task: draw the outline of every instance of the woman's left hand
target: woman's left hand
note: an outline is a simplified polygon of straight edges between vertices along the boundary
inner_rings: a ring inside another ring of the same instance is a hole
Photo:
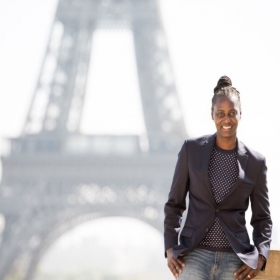
[[[257,268],[255,269],[250,268],[250,267],[245,264],[240,267],[234,274],[234,276],[237,276],[236,280],[251,279],[252,279],[257,276],[258,273],[261,269],[265,262],[263,258],[260,256],[259,256]]]

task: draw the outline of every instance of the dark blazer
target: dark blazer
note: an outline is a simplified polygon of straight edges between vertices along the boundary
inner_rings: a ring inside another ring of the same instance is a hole
[[[234,185],[224,199],[216,206],[208,174],[208,168],[211,155],[215,142],[216,134],[185,141],[179,153],[171,188],[168,199],[164,209],[165,213],[164,228],[165,251],[169,248],[173,247],[173,252],[176,258],[182,253],[186,253],[195,248],[205,236],[214,223],[216,215],[220,218],[220,223],[233,250],[243,262],[252,268],[256,268],[258,261],[258,255],[261,254],[267,259],[271,240],[272,223],[269,210],[268,191],[266,181],[266,167],[265,158],[260,154],[247,147],[237,139],[237,158],[239,170],[239,175]],[[252,212],[251,224],[253,228],[253,239],[254,245],[251,245],[245,223],[245,212],[248,207],[250,199]],[[186,208],[186,196],[189,192],[189,201],[187,217],[180,234],[180,243],[178,246],[178,236],[180,229],[182,214]]]

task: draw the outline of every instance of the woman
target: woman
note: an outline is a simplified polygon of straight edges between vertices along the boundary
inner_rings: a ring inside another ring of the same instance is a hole
[[[270,247],[272,223],[269,210],[268,191],[266,184],[266,166],[265,159],[262,155],[246,146],[237,139],[237,130],[241,115],[240,93],[232,85],[231,81],[228,77],[222,76],[214,90],[212,101],[211,115],[217,130],[215,134],[185,141],[179,153],[174,175],[168,200],[165,206],[164,237],[165,241],[165,252],[170,270],[177,279],[213,279],[217,280],[238,279],[253,279],[260,270],[264,270]],[[245,224],[245,214],[250,200],[252,212],[251,224],[253,228],[253,239],[254,245],[251,245]],[[189,193],[188,211],[185,223],[181,230],[179,246],[178,239],[183,212],[186,208],[186,197]]]

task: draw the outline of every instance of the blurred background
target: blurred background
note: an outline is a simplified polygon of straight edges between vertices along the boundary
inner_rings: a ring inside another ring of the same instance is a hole
[[[264,154],[267,159],[269,189],[273,226],[272,249],[280,249],[279,190],[279,166],[280,151],[277,147],[280,131],[279,97],[280,57],[280,2],[276,0],[256,1],[235,1],[137,0],[0,0],[0,127],[1,147],[0,228],[1,239],[0,256],[0,279],[101,279],[173,279],[164,259],[163,236],[163,206],[166,201],[179,149],[185,138],[216,132],[210,114],[212,91],[221,75],[228,75],[241,94],[242,116],[237,137],[247,145]],[[248,210],[247,220],[249,229],[250,214]]]

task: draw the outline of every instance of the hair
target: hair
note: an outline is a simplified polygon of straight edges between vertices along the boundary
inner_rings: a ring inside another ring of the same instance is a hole
[[[233,97],[237,97],[240,109],[241,111],[241,107],[240,94],[237,90],[236,88],[232,87],[232,82],[230,78],[226,76],[222,76],[218,81],[218,82],[215,88],[214,89],[214,95],[212,98],[212,107],[211,109],[213,113],[213,108],[216,102],[218,97],[221,96]]]

